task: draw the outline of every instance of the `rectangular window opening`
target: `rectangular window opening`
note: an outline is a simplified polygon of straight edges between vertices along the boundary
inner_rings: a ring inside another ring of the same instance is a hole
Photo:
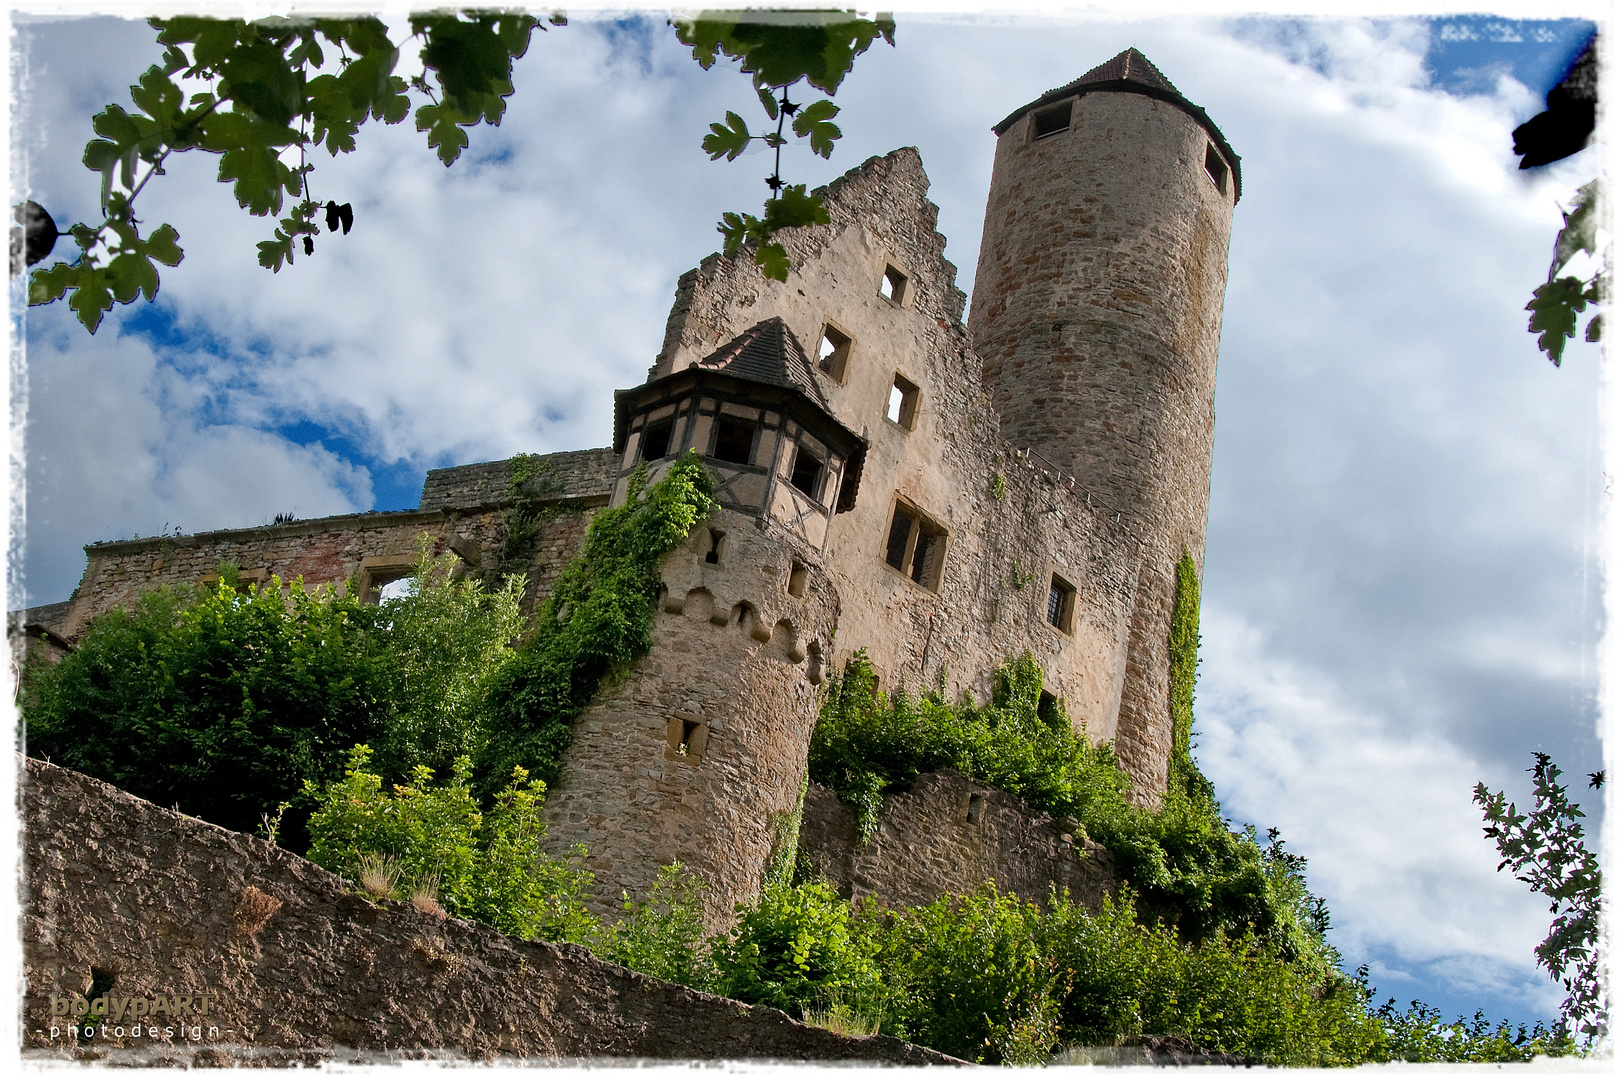
[[[669,419],[648,425],[643,437],[642,448],[642,460],[647,461],[655,461],[668,456],[674,428],[674,419]]]
[[[718,565],[720,561],[722,543],[725,536],[724,531],[713,529],[709,530],[710,543],[709,548],[705,555],[706,564]]]
[[[722,417],[717,421],[713,457],[719,460],[739,464],[751,464],[753,459],[754,438],[757,429],[756,425]]]
[[[913,430],[915,423],[919,393],[918,386],[897,373],[891,388],[885,411],[886,418],[907,430]]]
[[[796,446],[794,461],[789,482],[796,489],[813,499],[819,500],[819,493],[824,472],[823,462],[803,445]]]
[[[907,276],[891,265],[887,265],[879,285],[881,296],[897,305],[903,303],[906,297],[906,290],[908,282]]]
[[[896,502],[886,545],[885,563],[929,590],[937,590],[941,580],[947,536],[945,529],[912,507]]]
[[[819,366],[821,370],[836,381],[842,382],[844,378],[851,345],[851,338],[829,325],[824,325],[822,337],[818,352]]]
[[[1046,621],[1052,626],[1066,633],[1072,633],[1076,591],[1073,586],[1060,577],[1054,574],[1050,584],[1046,612]]]
[[[1070,100],[1048,109],[1036,113],[1034,119],[1034,138],[1037,140],[1066,131],[1070,128],[1073,102]]]
[[[804,564],[794,561],[791,566],[787,589],[790,596],[797,598],[802,598],[806,590],[808,571]]]
[[[1205,162],[1205,170],[1219,191],[1224,195],[1227,191],[1227,181],[1229,169],[1225,160],[1214,145],[1210,142],[1207,146]]]

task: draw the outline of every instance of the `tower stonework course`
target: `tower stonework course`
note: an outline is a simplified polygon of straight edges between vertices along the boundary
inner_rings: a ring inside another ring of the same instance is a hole
[[[806,761],[825,676],[864,651],[884,689],[988,700],[999,668],[1028,652],[1041,667],[1048,696],[1093,743],[1111,741],[1143,804],[1164,792],[1172,737],[1167,644],[1177,560],[1186,549],[1201,569],[1211,456],[1215,367],[1239,161],[1213,123],[1135,50],[1129,51],[1015,112],[1001,124],[969,321],[917,150],[873,158],[821,191],[830,222],[779,233],[793,266],[785,283],[766,278],[749,253],[710,256],[682,278],[647,382],[617,393],[611,446],[589,450],[431,470],[418,509],[89,545],[87,571],[72,599],[14,617],[43,656],[71,649],[90,619],[156,585],[205,582],[228,560],[248,583],[295,579],[357,589],[371,600],[414,565],[420,536],[491,578],[514,568],[508,511],[517,499],[549,505],[527,550],[525,610],[537,610],[601,507],[622,503],[638,473],[653,483],[684,450],[696,451],[715,480],[718,509],[662,561],[650,653],[609,679],[579,719],[545,809],[555,851],[585,846],[598,915],[617,916],[625,892],[644,896],[662,867],[678,860],[707,879],[706,923],[722,927],[794,853],[793,828],[807,805],[799,851],[817,852],[846,893],[914,898],[982,874],[1040,896],[1050,882],[1100,894],[1102,853],[1079,832],[956,777],[931,780],[884,809],[876,839],[854,851],[826,792],[806,791]]]
[[[1188,102],[1140,52],[1132,49],[1011,114],[995,128],[998,138],[969,324],[1005,438],[1070,475],[1105,507],[1129,520],[1142,543],[1115,740],[1118,756],[1131,774],[1162,791],[1169,751],[1167,642],[1176,562],[1187,549],[1201,574],[1213,437],[1215,373],[1233,208],[1240,192],[1239,160],[1204,111]]]

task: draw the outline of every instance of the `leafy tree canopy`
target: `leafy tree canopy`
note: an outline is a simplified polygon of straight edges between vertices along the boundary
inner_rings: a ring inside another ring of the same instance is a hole
[[[513,90],[513,64],[527,52],[534,31],[567,24],[560,12],[543,19],[520,12],[450,11],[411,16],[407,41],[395,43],[379,18],[225,20],[195,17],[150,20],[165,55],[130,88],[133,111],[112,103],[95,116],[83,162],[100,176],[103,222],[68,227],[79,254],[30,275],[29,304],[66,302],[91,334],[114,305],[155,298],[160,284],[158,266],[175,267],[184,258],[177,230],[164,223],[144,234],[133,210],[136,199],[172,154],[198,150],[220,156],[218,175],[250,215],[277,218],[272,236],[258,244],[259,264],[275,272],[314,251],[323,209],[328,232],[348,232],[354,219],[351,205],[317,201],[311,182],[313,152],[354,153],[359,131],[369,120],[398,125],[409,116],[447,167],[470,145],[470,129],[500,123]],[[727,213],[719,227],[729,255],[751,242],[766,276],[785,281],[790,262],[776,232],[828,220],[820,200],[781,178],[780,151],[791,133],[826,158],[841,135],[831,101],[793,102],[787,91],[800,82],[831,96],[863,52],[879,37],[893,44],[894,23],[886,15],[869,20],[847,11],[699,13],[670,21],[705,70],[724,58],[738,61],[777,130],[755,135],[734,111],[702,141],[711,158],[735,159],[755,138],[776,149],[776,167],[767,181],[772,193],[762,216]],[[415,43],[423,72],[410,80],[397,73],[406,42]]]

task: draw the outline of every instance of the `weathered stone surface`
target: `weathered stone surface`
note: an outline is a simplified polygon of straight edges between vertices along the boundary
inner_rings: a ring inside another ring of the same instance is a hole
[[[578,946],[523,943],[471,922],[438,919],[398,902],[371,903],[354,894],[344,880],[259,839],[167,811],[77,773],[29,759],[23,781],[26,878],[24,901],[24,1049],[30,1056],[196,1065],[311,1063],[377,1054],[404,1057],[850,1060],[910,1064],[954,1063],[954,1059],[883,1036],[856,1040],[796,1023],[776,1010],[751,1007],[643,976],[597,959]],[[175,995],[191,995],[187,1008],[209,1010],[187,1018],[187,1031],[171,1014],[156,1037],[135,1034],[128,1015],[83,1045],[66,1031],[70,1018],[52,1016],[52,998],[87,993],[98,975],[102,994],[154,1004],[159,994],[172,1009]],[[261,923],[242,914],[248,889],[281,902]]]
[[[465,510],[507,502],[507,486],[511,471],[511,459],[430,470],[426,476],[419,504],[419,510]],[[611,490],[616,457],[611,448],[559,452],[540,456],[539,466],[541,483],[529,485],[552,497],[605,502]]]
[[[1017,798],[946,769],[920,776],[910,791],[885,796],[875,834],[868,844],[860,844],[854,810],[821,784],[809,785],[798,848],[810,865],[826,875],[845,898],[873,897],[893,907],[923,905],[945,894],[969,894],[986,881],[994,881],[999,891],[1044,904],[1053,890],[1067,890],[1072,899],[1095,910],[1117,883],[1111,852],[1093,841],[1066,831],[1062,825]]]
[[[1201,571],[1212,453],[1214,384],[1235,192],[1205,171],[1206,154],[1217,153],[1213,132],[1179,104],[1134,92],[1082,92],[1073,102],[1067,129],[1037,139],[1033,111],[1008,126],[998,139],[969,325],[1005,436],[1016,446],[1032,448],[1110,511],[1120,511],[1142,542],[1114,742],[1119,759],[1145,797],[1164,791],[1169,750],[1168,637],[1175,564],[1186,547]]]

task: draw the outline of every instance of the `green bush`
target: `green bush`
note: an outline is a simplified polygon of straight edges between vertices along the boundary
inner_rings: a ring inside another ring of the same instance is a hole
[[[757,903],[743,910],[733,931],[712,944],[717,992],[748,1003],[768,1005],[802,1018],[807,1009],[837,1000],[860,1012],[871,1012],[882,996],[880,976],[874,958],[876,946],[871,938],[872,924],[852,920],[849,906],[823,881],[795,885],[767,884]]]
[[[702,918],[705,887],[702,879],[676,862],[662,868],[646,899],[638,900],[623,894],[624,918],[602,930],[590,946],[598,956],[654,977],[704,990],[713,989],[716,977],[705,938]]]
[[[391,691],[392,715],[382,735],[375,741],[377,766],[384,776],[407,777],[418,764],[444,774],[459,755],[477,756],[487,741],[483,723],[483,707],[491,678],[513,656],[512,644],[525,625],[519,608],[526,581],[522,574],[506,578],[498,589],[488,593],[475,578],[455,579],[459,557],[449,551],[435,559],[431,554],[431,540],[424,535],[419,550],[419,560],[405,596],[382,603],[380,611],[396,681]]]
[[[914,698],[902,689],[892,699],[878,692],[865,654],[857,654],[842,676],[830,679],[808,758],[811,778],[828,786],[856,808],[863,839],[870,836],[883,795],[907,788],[922,773],[945,767],[1017,795],[1047,814],[1076,817],[1090,837],[1110,848],[1124,877],[1140,890],[1146,913],[1172,921],[1189,941],[1250,930],[1277,938],[1294,958],[1315,957],[1325,971],[1338,963],[1322,938],[1328,920],[1321,904],[1304,888],[1304,860],[1287,852],[1275,838],[1264,849],[1252,833],[1233,833],[1224,821],[1206,783],[1191,795],[1184,787],[1167,795],[1163,809],[1156,814],[1131,803],[1128,780],[1106,745],[1094,747],[1072,728],[1061,703],[1041,709],[1042,672],[1028,653],[1000,672],[990,704],[947,704],[936,693]]]
[[[928,905],[881,917],[874,909],[866,916],[882,929],[878,962],[887,982],[885,1031],[964,1059],[992,1064],[1036,1064],[1049,1059],[1057,1042],[1062,990],[1058,971],[1040,933],[1043,917],[1038,908],[1013,896],[1002,896],[989,884],[967,897],[944,897]]]
[[[92,621],[75,650],[51,668],[29,669],[21,703],[29,754],[102,779],[143,798],[242,832],[279,804],[297,798],[305,777],[323,782],[339,776],[347,747],[382,735],[391,718],[396,665],[380,609],[293,582],[284,601],[278,580],[240,593],[229,574],[214,587],[189,594],[163,589],[143,594],[132,611],[114,610]],[[299,851],[303,841],[303,814],[295,810],[283,824],[283,842]]]
[[[713,509],[713,481],[698,456],[689,450],[672,464],[667,474],[649,489],[642,490],[643,470],[636,473],[625,505],[600,511],[590,525],[580,552],[559,577],[535,622],[532,635],[494,677],[487,703],[486,723],[490,738],[478,760],[477,772],[485,785],[497,784],[518,765],[544,781],[554,780],[561,756],[572,741],[571,722],[594,696],[603,679],[616,668],[636,660],[651,648],[652,608],[662,583],[658,567],[662,556],[680,544]]]
[[[589,941],[596,931],[595,921],[586,913],[581,899],[592,881],[588,872],[547,856],[540,845],[546,830],[540,815],[545,786],[517,769],[510,784],[499,792],[487,817],[480,812],[469,786],[470,761],[458,757],[448,783],[434,786],[430,768],[416,766],[412,783],[384,791],[382,777],[366,770],[371,750],[362,744],[351,751],[343,780],[320,787],[309,783],[305,789],[318,808],[309,820],[311,861],[359,882],[364,863],[381,855],[398,867],[404,892],[431,886],[447,914],[479,920],[513,936],[531,940]]]

